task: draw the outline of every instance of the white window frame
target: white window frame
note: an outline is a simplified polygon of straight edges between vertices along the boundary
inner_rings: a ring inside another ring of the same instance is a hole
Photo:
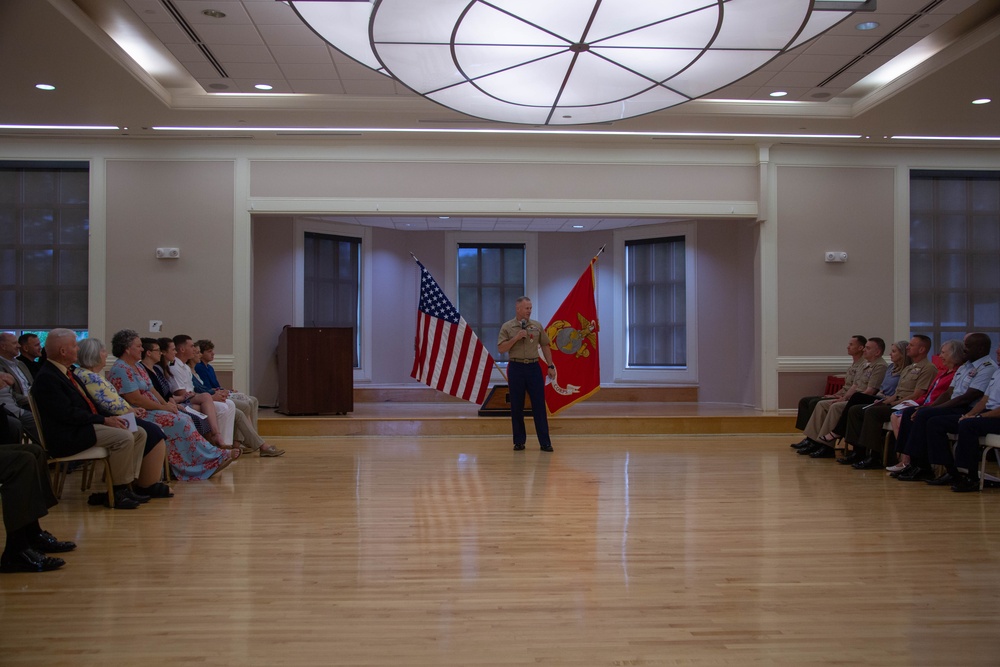
[[[304,326],[304,239],[306,232],[355,238],[361,239],[360,259],[361,265],[359,306],[360,305],[359,367],[353,370],[354,382],[371,382],[372,370],[371,336],[372,326],[372,298],[370,286],[372,285],[372,227],[295,217],[293,227],[294,280],[293,301],[293,325],[297,327]]]
[[[614,382],[625,384],[690,384],[698,382],[698,337],[697,268],[697,226],[695,222],[687,222],[623,228],[613,231],[614,265],[621,268],[615,271],[614,288],[615,299],[613,328],[614,336]],[[626,279],[625,246],[628,241],[684,236],[685,248],[686,343],[686,366],[675,368],[628,368],[627,363],[627,336],[626,323],[627,288]]]

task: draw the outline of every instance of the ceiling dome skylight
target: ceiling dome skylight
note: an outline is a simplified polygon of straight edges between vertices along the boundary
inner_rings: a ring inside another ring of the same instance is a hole
[[[816,8],[811,0],[440,0],[302,0],[290,2],[303,21],[334,47],[365,65],[390,76],[426,98],[467,115],[495,121],[540,125],[569,125],[607,122],[650,113],[695,99],[737,81],[779,55],[831,28],[853,12]]]

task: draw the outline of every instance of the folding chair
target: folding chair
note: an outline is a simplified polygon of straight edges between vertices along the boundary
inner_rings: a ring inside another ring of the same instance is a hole
[[[109,506],[114,506],[114,498],[113,483],[107,449],[99,446],[94,446],[73,455],[62,457],[50,457],[48,463],[53,466],[51,481],[53,492],[56,497],[60,499],[69,467],[69,463],[82,462],[81,492],[90,488],[93,480],[95,462],[101,460],[104,464]],[[42,427],[42,421],[33,395],[29,393],[29,403],[36,425],[41,445],[48,453]]]

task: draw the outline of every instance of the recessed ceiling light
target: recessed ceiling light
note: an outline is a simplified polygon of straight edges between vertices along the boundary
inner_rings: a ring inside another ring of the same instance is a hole
[[[788,95],[789,94],[785,91],[775,91],[768,94],[772,97],[783,97]]]
[[[38,83],[35,87],[40,90],[49,91],[55,90],[55,86],[50,84]]]
[[[863,31],[867,31],[872,30],[880,26],[879,22],[872,21],[867,21],[858,24],[855,26],[857,30]]]
[[[202,14],[208,17],[214,18],[218,18],[220,19],[225,17],[226,15],[224,12],[216,10],[210,9],[202,10]]]
[[[259,90],[272,90],[274,86],[267,84],[256,84],[254,87]]]
[[[585,225],[581,225],[577,224],[578,225],[572,225],[572,228],[577,229],[583,229]]]
[[[993,101],[989,98],[978,98],[980,99],[973,100],[972,104],[979,105],[987,104]]]
[[[450,216],[439,216],[439,219],[444,220],[450,219]]]

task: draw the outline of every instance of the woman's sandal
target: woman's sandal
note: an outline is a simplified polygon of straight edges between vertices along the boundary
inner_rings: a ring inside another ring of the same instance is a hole
[[[833,446],[841,437],[832,432],[831,432],[819,438],[819,442],[829,446]]]
[[[225,458],[212,475],[213,476],[223,470],[240,457],[242,453],[239,448],[237,448],[228,450]]]

